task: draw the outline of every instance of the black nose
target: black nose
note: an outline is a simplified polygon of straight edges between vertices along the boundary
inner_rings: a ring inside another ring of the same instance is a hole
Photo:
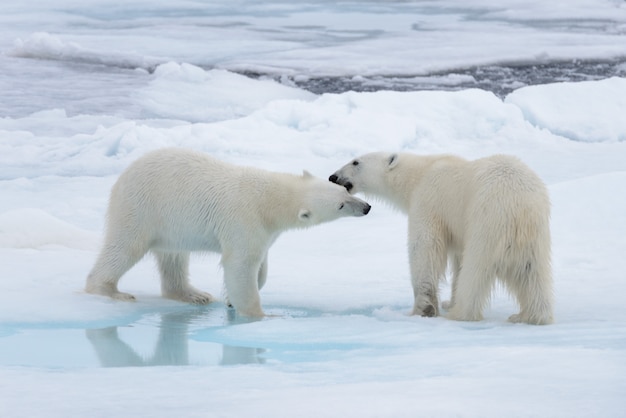
[[[329,181],[335,183],[337,183],[338,177],[337,175],[333,174],[329,177]]]
[[[363,212],[366,216],[368,214],[371,208],[371,207],[369,204],[364,208]]]

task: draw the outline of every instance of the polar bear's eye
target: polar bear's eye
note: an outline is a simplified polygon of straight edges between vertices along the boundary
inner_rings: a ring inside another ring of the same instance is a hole
[[[344,205],[344,203],[341,203],[339,207],[339,210],[343,209]]]
[[[359,165],[359,161],[358,160],[354,160],[352,164],[353,166],[357,166]]]

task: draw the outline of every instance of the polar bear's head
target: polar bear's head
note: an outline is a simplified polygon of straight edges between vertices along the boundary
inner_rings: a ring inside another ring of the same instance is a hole
[[[349,193],[353,194],[361,192],[367,194],[380,194],[385,188],[385,180],[386,174],[395,168],[398,163],[398,154],[378,152],[363,155],[354,159],[345,165],[329,177],[330,182],[344,186]]]
[[[306,224],[311,225],[334,220],[342,217],[353,216],[365,216],[370,210],[371,206],[366,202],[353,196],[343,187],[315,177],[305,171],[302,178],[306,185],[303,189],[304,191],[298,216],[300,220]]]

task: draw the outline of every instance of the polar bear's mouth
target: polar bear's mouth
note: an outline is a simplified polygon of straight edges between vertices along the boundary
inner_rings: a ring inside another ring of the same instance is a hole
[[[329,181],[342,186],[346,188],[349,193],[353,188],[353,184],[349,181],[343,180],[345,179],[341,179],[335,174],[334,174],[329,177]]]

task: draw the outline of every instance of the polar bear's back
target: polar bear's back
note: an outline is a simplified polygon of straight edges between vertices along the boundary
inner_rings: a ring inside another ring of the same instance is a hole
[[[112,203],[119,202],[130,207],[142,207],[145,211],[158,208],[161,212],[165,210],[179,210],[185,208],[192,202],[209,194],[218,193],[220,189],[229,187],[221,179],[229,176],[234,171],[232,166],[206,155],[191,151],[178,149],[162,149],[148,153],[130,165],[121,175],[112,190],[111,199]],[[116,210],[115,205],[111,205],[110,210]]]
[[[110,234],[132,234],[144,240],[151,240],[154,247],[183,247],[183,244],[171,241],[179,238],[189,249],[202,248],[219,250],[219,244],[216,238],[224,224],[224,219],[230,219],[242,204],[236,201],[241,194],[228,192],[236,185],[238,173],[234,166],[200,153],[179,149],[161,149],[147,154],[137,160],[124,171],[112,189],[107,216]]]

